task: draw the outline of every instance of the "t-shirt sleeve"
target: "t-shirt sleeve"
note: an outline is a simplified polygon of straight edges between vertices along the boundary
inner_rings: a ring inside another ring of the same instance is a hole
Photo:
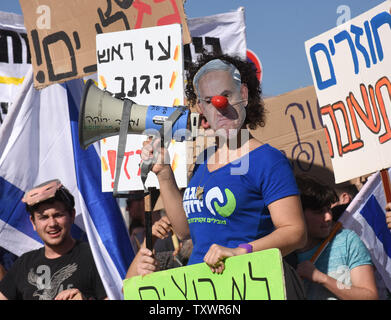
[[[348,236],[347,247],[348,245],[348,265],[350,270],[351,270],[356,267],[362,265],[372,265],[372,262],[370,254],[368,250],[362,241],[357,234],[353,231],[351,231]]]
[[[281,158],[267,171],[266,170],[263,179],[262,190],[264,197],[265,204],[266,206],[275,201],[288,196],[294,195],[298,195],[299,191],[297,186],[293,172],[288,160],[283,156],[281,154]]]
[[[21,298],[19,292],[17,288],[17,284],[16,282],[18,278],[17,277],[20,263],[17,259],[13,265],[0,282],[0,291],[7,299],[12,300],[16,300]]]

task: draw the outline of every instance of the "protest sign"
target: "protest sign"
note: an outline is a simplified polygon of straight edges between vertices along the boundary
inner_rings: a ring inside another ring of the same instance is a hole
[[[2,123],[11,106],[12,101],[13,101],[19,86],[23,81],[25,76],[31,65],[31,60],[27,37],[23,22],[23,17],[12,13],[0,12],[0,124]]]
[[[128,98],[140,105],[172,106],[184,104],[183,56],[182,49],[181,27],[177,24],[102,34],[97,36],[98,78],[101,89],[105,87],[118,98]],[[142,143],[147,139],[147,135],[132,134],[128,135],[124,161],[122,166],[118,190],[123,191],[143,190],[143,185],[140,176],[140,168]],[[118,137],[105,138],[101,144],[102,176],[102,191],[112,191],[114,178]],[[179,187],[186,187],[187,183],[186,166],[186,150],[184,142],[170,143],[171,163]],[[156,175],[150,173],[146,182],[146,187],[159,187]]]
[[[336,184],[341,182],[386,168],[391,165],[391,159],[389,155],[391,151],[391,127],[390,123],[391,111],[391,81],[390,77],[391,63],[391,23],[390,2],[386,1],[365,13],[314,38],[305,42],[306,52],[319,102],[322,119],[326,129],[326,137],[333,166]]]
[[[225,262],[225,271],[221,274],[214,274],[207,265],[203,263],[157,272],[144,276],[139,276],[124,280],[124,296],[125,300],[243,300],[286,300],[285,285],[283,274],[282,258],[279,249],[269,249],[263,251],[227,258]]]
[[[258,127],[250,132],[259,140],[269,144],[283,152],[290,161],[293,169],[296,174],[309,174],[317,177],[329,184],[334,182],[333,170],[323,127],[315,90],[313,86],[305,87],[278,96],[265,99],[266,118],[265,127]]]
[[[114,0],[71,0],[67,1],[47,0],[20,0],[24,18],[24,22],[29,39],[34,73],[34,86],[39,89],[53,83],[66,81],[75,78],[79,78],[97,71],[95,38],[96,34],[178,23],[182,24],[183,30],[183,40],[185,44],[191,41],[184,12],[182,0],[163,0],[159,1],[149,0],[126,0],[122,1]]]

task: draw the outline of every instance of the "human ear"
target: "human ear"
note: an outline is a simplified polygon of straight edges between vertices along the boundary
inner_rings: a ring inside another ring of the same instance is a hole
[[[72,223],[74,223],[76,212],[74,208],[73,208],[71,212],[70,212]]]
[[[248,101],[248,89],[247,85],[242,83],[241,86],[240,90],[241,98],[244,100]]]
[[[31,221],[34,231],[36,231],[36,229],[35,222],[33,217],[34,213],[33,213],[29,215],[30,223]]]

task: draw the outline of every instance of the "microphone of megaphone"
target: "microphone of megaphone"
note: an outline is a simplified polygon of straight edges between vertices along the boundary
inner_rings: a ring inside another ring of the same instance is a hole
[[[102,90],[95,85],[93,80],[89,79],[85,85],[81,102],[79,116],[79,141],[82,148],[85,149],[93,143],[102,139],[112,136],[119,135],[123,109],[126,100],[131,103],[129,122],[127,132],[130,133],[141,134],[154,131],[158,132],[169,118],[179,108],[181,112],[172,123],[172,134],[177,140],[182,139],[190,125],[190,111],[185,107],[181,106],[177,107],[173,107],[150,105],[140,105],[128,99],[120,99],[113,97],[111,93],[105,90]],[[177,132],[182,133],[179,138]]]

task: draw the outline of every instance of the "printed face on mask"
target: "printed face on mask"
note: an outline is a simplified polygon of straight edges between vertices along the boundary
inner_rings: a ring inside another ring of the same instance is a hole
[[[246,117],[246,111],[245,107],[247,103],[247,96],[248,92],[247,88],[243,83],[239,86],[235,83],[230,73],[222,70],[218,70],[216,71],[211,71],[205,74],[200,78],[198,83],[199,93],[199,105],[200,111],[206,118],[210,126],[215,132],[217,135],[229,139],[234,138],[242,127]],[[217,96],[226,97],[228,102],[225,108],[218,108],[213,105],[213,98]]]

